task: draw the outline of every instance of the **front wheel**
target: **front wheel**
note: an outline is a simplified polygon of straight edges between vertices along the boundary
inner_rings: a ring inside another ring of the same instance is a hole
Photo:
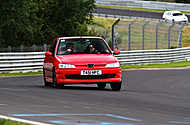
[[[175,21],[176,20],[172,19],[172,23],[175,23]]]
[[[53,71],[53,76],[52,74],[53,78],[52,77],[53,81],[53,85],[52,83],[53,87],[58,88],[63,88],[64,86],[64,84],[57,83],[57,79],[55,69]]]
[[[46,77],[45,73],[45,69],[43,67],[43,72],[44,84],[45,87],[51,86],[50,85],[49,81],[48,83],[47,81],[45,77]]]
[[[110,85],[113,91],[120,91],[122,83],[123,82],[113,82],[115,83],[110,83]]]
[[[52,75],[53,79],[52,77],[53,84],[52,82],[53,87],[57,87],[57,81],[55,69],[53,69],[53,73]]]

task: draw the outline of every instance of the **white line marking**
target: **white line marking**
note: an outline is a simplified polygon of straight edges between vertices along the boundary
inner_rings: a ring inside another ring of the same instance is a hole
[[[3,106],[7,104],[5,104],[0,104],[0,106]]]
[[[19,122],[26,123],[33,125],[52,125],[54,124],[50,124],[38,122],[28,120],[22,119],[11,117],[6,116],[2,115],[0,115],[0,119],[3,119],[15,121]]]

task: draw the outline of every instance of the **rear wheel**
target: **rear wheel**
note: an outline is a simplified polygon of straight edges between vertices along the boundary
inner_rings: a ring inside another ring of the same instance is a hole
[[[97,87],[100,89],[104,89],[106,87],[106,83],[97,83]]]
[[[110,85],[113,91],[120,91],[122,82],[113,82],[115,83],[110,83]]]

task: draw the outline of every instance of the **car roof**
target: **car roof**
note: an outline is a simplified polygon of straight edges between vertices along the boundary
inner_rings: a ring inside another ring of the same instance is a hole
[[[163,13],[169,13],[167,12],[174,13],[182,13],[179,11],[174,10],[172,11],[166,11]]]
[[[104,38],[93,36],[73,36],[71,37],[59,37],[56,39],[68,39],[81,38],[95,38],[102,39]]]

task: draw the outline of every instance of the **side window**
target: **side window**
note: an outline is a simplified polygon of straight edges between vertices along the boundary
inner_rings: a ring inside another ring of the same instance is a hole
[[[49,49],[49,53],[50,51],[54,56],[56,47],[57,41],[57,40],[55,40]]]

